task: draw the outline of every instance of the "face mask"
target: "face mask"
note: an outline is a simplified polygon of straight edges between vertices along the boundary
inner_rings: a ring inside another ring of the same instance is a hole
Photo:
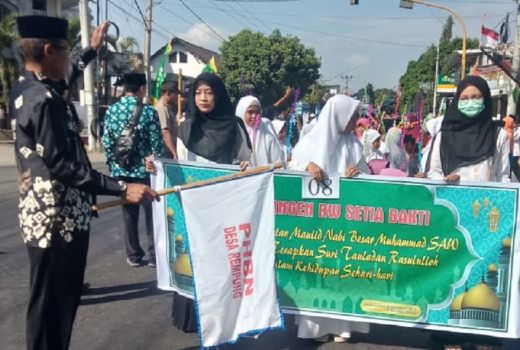
[[[460,100],[458,103],[458,108],[466,117],[471,118],[475,117],[483,111],[485,107],[484,102],[484,101],[481,97],[480,99],[476,99]]]

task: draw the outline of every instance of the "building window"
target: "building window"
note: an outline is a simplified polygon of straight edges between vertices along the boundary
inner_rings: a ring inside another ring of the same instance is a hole
[[[33,5],[33,10],[46,11],[46,0],[34,0],[32,1]]]
[[[185,53],[181,52],[179,52],[179,62],[182,63],[187,63],[187,55]]]
[[[174,51],[176,52],[171,53],[170,56],[170,63],[177,63],[177,58],[178,52]]]

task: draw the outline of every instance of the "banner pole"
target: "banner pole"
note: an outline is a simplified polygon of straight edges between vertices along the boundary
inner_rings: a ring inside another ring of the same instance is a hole
[[[182,113],[182,70],[183,69],[179,68],[178,75],[178,82],[177,80],[178,88],[178,92],[177,111],[177,123],[179,127],[181,123]]]
[[[177,192],[184,189],[188,189],[217,183],[266,172],[285,167],[283,162],[275,162],[277,163],[257,167],[247,170],[213,178],[194,182],[157,191],[157,195],[161,196]],[[98,211],[126,204],[126,201],[119,199],[93,205],[91,210]]]

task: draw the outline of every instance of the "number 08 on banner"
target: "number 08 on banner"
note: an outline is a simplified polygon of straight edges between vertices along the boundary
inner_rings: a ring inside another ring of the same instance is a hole
[[[339,176],[328,176],[319,181],[312,177],[307,176],[302,178],[302,198],[305,199],[313,198],[318,199],[338,199],[340,196],[339,182],[340,178]]]

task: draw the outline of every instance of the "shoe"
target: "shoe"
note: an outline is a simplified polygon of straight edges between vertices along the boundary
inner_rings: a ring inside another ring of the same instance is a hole
[[[348,338],[347,338],[339,336],[334,336],[334,338],[333,339],[335,343],[343,343],[348,341],[350,339]]]
[[[323,343],[327,343],[330,339],[330,335],[328,334],[323,336],[319,337],[313,339],[317,342]]]
[[[133,267],[137,267],[141,266],[141,261],[136,261],[138,262],[130,260],[130,258],[127,258],[126,261],[129,266]]]
[[[155,268],[156,267],[156,263],[155,260],[149,260],[147,264],[148,268],[149,267]]]

